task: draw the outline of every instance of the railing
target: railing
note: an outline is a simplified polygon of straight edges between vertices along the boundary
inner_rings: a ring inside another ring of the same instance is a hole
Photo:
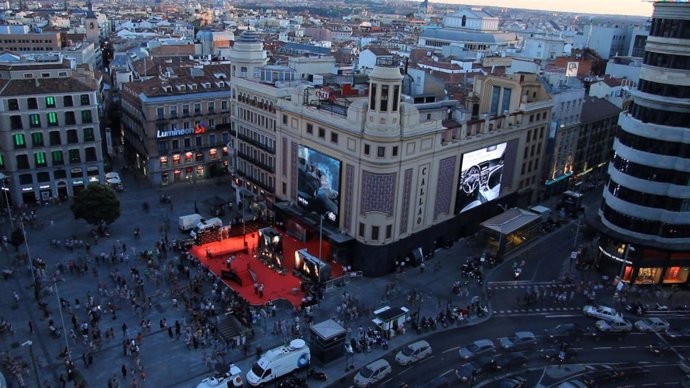
[[[363,275],[362,271],[352,271],[354,272],[349,272],[339,277],[329,280],[324,283],[325,291],[327,292],[336,288],[343,287],[351,282],[355,278],[361,278]]]

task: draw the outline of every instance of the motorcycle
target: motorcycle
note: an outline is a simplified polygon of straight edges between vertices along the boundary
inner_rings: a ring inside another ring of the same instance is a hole
[[[639,315],[644,315],[647,311],[647,307],[644,305],[638,302],[630,304],[626,304],[625,310],[634,314]]]
[[[317,371],[313,369],[310,369],[307,374],[307,377],[310,378],[320,381],[326,381],[328,378],[326,373],[322,371]]]
[[[659,311],[668,311],[669,309],[670,308],[666,305],[663,305],[657,302],[656,305],[656,310]]]
[[[514,280],[518,280],[520,277],[522,272],[522,268],[518,266],[514,268]]]

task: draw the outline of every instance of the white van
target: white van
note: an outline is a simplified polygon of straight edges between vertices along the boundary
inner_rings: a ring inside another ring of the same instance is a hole
[[[178,222],[179,230],[183,232],[188,231],[192,229],[203,220],[202,216],[198,214],[188,214],[190,215],[179,216]]]
[[[258,386],[269,382],[303,368],[307,367],[310,363],[310,350],[303,339],[293,339],[288,346],[281,346],[270,350],[263,354],[259,360],[254,364],[246,376],[247,382],[252,386]]]
[[[220,227],[224,224],[220,218],[213,218],[205,220],[202,219],[194,228],[190,233],[191,238],[196,238],[199,233],[203,230],[208,229],[215,227]]]

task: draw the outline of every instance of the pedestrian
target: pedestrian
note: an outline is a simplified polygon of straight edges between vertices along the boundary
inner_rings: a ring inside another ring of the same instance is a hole
[[[253,284],[254,292],[257,296],[258,295],[259,285],[258,283],[255,283]]]
[[[64,375],[62,374],[60,374],[59,377],[59,383],[60,383],[62,388],[65,388],[66,386],[66,380]]]
[[[93,353],[89,352],[87,356],[88,366],[90,367],[93,363]]]
[[[28,326],[30,334],[33,334],[34,332],[34,330],[33,325],[31,320],[28,321]]]
[[[263,283],[261,284],[260,285],[258,290],[259,292],[259,297],[261,297],[262,299],[263,295],[264,287]]]
[[[167,330],[168,334],[169,337],[171,341],[172,341],[174,337],[173,330],[173,329],[170,325]]]
[[[127,335],[126,334],[127,329],[128,327],[126,323],[127,322],[123,322],[122,327],[123,336]]]
[[[125,378],[127,377],[127,369],[126,365],[123,364],[121,367],[121,373],[124,379]]]
[[[86,353],[82,353],[82,356],[81,357],[85,367],[88,368],[88,362],[87,358]]]

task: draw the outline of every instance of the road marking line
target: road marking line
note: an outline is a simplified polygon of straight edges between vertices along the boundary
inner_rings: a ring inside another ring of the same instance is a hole
[[[444,354],[455,350],[457,350],[461,347],[459,346],[451,348],[445,350],[440,353]]]
[[[635,346],[621,346],[620,349],[634,349],[637,347]]]
[[[576,314],[561,314],[559,315],[546,315],[545,318],[563,318],[576,317],[580,315]]]
[[[412,369],[411,365],[410,367],[409,365],[408,367],[399,373],[398,372],[398,376],[399,376],[408,371]]]
[[[594,347],[591,349],[596,350],[609,350],[613,348],[611,347]]]
[[[452,373],[454,370],[455,369],[451,369],[441,374],[439,377],[443,377],[447,375],[448,374]]]

